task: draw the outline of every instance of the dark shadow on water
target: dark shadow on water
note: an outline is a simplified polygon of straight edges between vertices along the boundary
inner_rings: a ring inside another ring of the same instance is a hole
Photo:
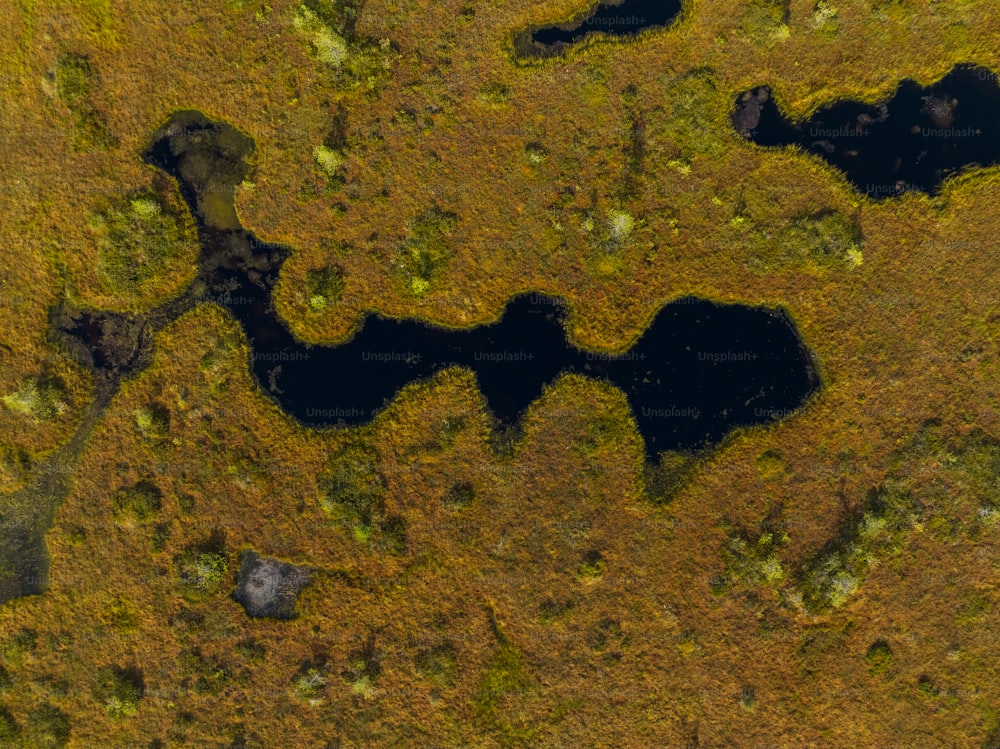
[[[557,54],[567,47],[580,41],[589,34],[603,33],[609,36],[631,36],[646,28],[668,26],[681,12],[681,0],[612,0],[600,4],[585,16],[560,25],[530,29],[521,32],[515,38],[515,50],[520,57],[545,57]]]
[[[982,67],[958,66],[940,81],[923,89],[911,80],[903,81],[893,96],[882,104],[871,105],[845,100],[821,109],[805,122],[793,122],[783,116],[766,85],[740,94],[731,120],[736,130],[760,146],[779,147],[797,145],[843,171],[856,189],[874,199],[893,198],[914,190],[936,195],[944,180],[968,167],[1000,165],[1000,90],[995,73]]]
[[[582,351],[566,343],[563,308],[557,299],[529,294],[512,300],[498,323],[464,330],[447,329],[412,320],[393,320],[370,314],[352,340],[340,346],[310,346],[297,341],[272,308],[270,295],[288,249],[263,243],[244,230],[213,227],[200,202],[207,193],[206,183],[191,182],[191,175],[215,175],[209,163],[217,158],[229,179],[244,179],[229,147],[250,148],[250,144],[230,135],[227,127],[187,111],[162,127],[145,158],[179,179],[201,226],[203,300],[221,303],[241,322],[251,343],[254,373],[259,384],[286,412],[309,425],[364,424],[393,399],[400,388],[455,364],[472,369],[493,414],[502,422],[512,424],[560,373],[574,372],[604,379],[622,389],[628,396],[650,456],[664,450],[699,448],[717,442],[735,426],[768,423],[799,407],[818,386],[814,365],[787,316],[779,311],[685,299],[666,306],[629,352],[614,357]],[[222,147],[206,134],[214,132]]]

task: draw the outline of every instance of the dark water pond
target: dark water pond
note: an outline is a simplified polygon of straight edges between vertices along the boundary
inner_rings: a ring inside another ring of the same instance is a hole
[[[805,122],[792,122],[782,115],[765,85],[739,95],[732,118],[734,127],[758,145],[780,147],[796,144],[842,170],[855,188],[875,199],[895,197],[913,189],[935,195],[944,180],[970,166],[991,166],[1000,163],[1000,89],[996,74],[982,67],[959,66],[941,80],[923,89],[911,80],[904,81],[893,96],[882,104],[871,105],[853,101],[842,101],[821,109]]]
[[[310,346],[297,341],[273,310],[269,297],[287,249],[262,243],[245,230],[212,227],[200,205],[210,183],[218,189],[222,175],[243,179],[242,168],[235,166],[250,146],[233,137],[229,128],[194,113],[180,113],[158,133],[146,155],[148,161],[178,178],[200,224],[204,300],[223,304],[241,322],[251,342],[254,374],[263,389],[288,413],[309,425],[361,424],[370,420],[404,386],[454,364],[471,368],[494,416],[511,424],[559,373],[573,372],[607,380],[626,392],[650,454],[666,449],[695,448],[716,442],[735,426],[770,422],[797,408],[819,386],[812,360],[787,316],[779,311],[685,299],[664,307],[638,342],[625,355],[613,356],[584,352],[567,344],[564,326],[565,310],[556,298],[528,294],[511,300],[498,323],[465,330],[439,328],[421,322],[369,316],[352,340],[340,346]],[[205,167],[215,159],[220,170]]]
[[[590,33],[603,33],[613,36],[631,36],[646,28],[669,25],[681,11],[681,0],[620,0],[616,2],[601,3],[585,17],[560,25],[527,30],[521,33],[515,41],[515,45],[522,56],[542,56],[555,53],[566,46],[578,42]]]

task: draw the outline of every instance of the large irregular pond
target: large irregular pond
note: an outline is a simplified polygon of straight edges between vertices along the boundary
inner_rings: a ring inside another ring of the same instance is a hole
[[[598,5],[585,16],[559,25],[528,29],[518,34],[515,40],[515,48],[520,56],[544,57],[552,55],[592,34],[602,33],[611,36],[631,36],[646,28],[667,26],[679,15],[682,5],[680,0],[613,0]]]
[[[738,97],[732,118],[734,127],[747,138],[762,146],[777,147],[797,145],[842,170],[856,189],[874,199],[897,197],[911,190],[937,194],[944,180],[968,167],[1000,165],[1000,90],[996,73],[982,67],[959,66],[941,80],[923,88],[911,80],[903,81],[892,97],[876,105],[847,100],[819,109],[810,119],[793,123],[781,113],[767,85],[743,93]]]
[[[513,298],[496,324],[461,330],[439,328],[422,322],[369,316],[351,341],[339,346],[309,346],[297,340],[275,313],[269,296],[288,249],[262,242],[241,228],[219,227],[206,214],[206,205],[231,191],[246,176],[243,158],[253,145],[229,126],[209,121],[197,112],[182,112],[160,129],[144,157],[176,178],[200,225],[202,277],[207,299],[225,305],[244,327],[253,349],[253,371],[261,387],[287,412],[308,425],[362,424],[370,420],[405,385],[453,365],[471,368],[494,416],[511,424],[559,373],[574,372],[606,380],[625,391],[651,456],[666,449],[695,449],[718,441],[737,425],[761,424],[783,417],[800,406],[819,384],[811,357],[784,311],[715,303],[689,298],[664,306],[641,338],[624,354],[613,356],[580,350],[568,344],[564,328],[566,312],[558,300],[538,294]],[[225,224],[235,216],[228,206],[221,211]]]

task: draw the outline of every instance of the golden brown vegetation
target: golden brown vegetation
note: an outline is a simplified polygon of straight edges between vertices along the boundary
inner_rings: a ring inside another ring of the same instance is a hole
[[[803,411],[773,427],[741,431],[692,464],[666,504],[647,500],[640,441],[621,394],[582,378],[563,378],[532,406],[511,446],[500,449],[469,372],[451,371],[408,389],[367,429],[313,433],[292,424],[248,377],[246,340],[233,321],[211,306],[187,314],[159,336],[153,366],[122,388],[91,437],[47,541],[52,557],[49,592],[0,609],[0,737],[27,746],[249,746],[400,745],[791,746],[982,745],[999,735],[995,505],[984,501],[995,486],[998,391],[996,170],[981,170],[952,181],[941,194],[870,203],[815,157],[754,148],[731,131],[727,117],[737,93],[766,81],[783,108],[798,118],[836,98],[882,99],[905,76],[928,84],[962,61],[998,68],[999,17],[992,2],[794,2],[786,15],[765,2],[692,1],[678,25],[631,42],[589,43],[560,60],[515,61],[513,32],[576,15],[581,3],[366,2],[348,24],[351,4],[225,1],[148,6],[116,0],[5,0],[0,81],[3,123],[0,234],[11,258],[0,277],[0,490],[20,489],[31,466],[70,437],[91,399],[89,376],[45,341],[48,308],[64,293],[96,307],[145,308],[179,290],[190,272],[190,244],[128,294],[101,279],[100,217],[133,194],[178,203],[172,184],[138,159],[151,132],[177,109],[198,109],[252,134],[257,146],[253,172],[235,196],[242,221],[261,237],[293,246],[275,302],[294,330],[308,341],[333,341],[348,334],[364,309],[465,327],[495,319],[510,293],[533,288],[567,296],[574,340],[596,349],[623,350],[666,300],[685,295],[786,306],[820,364],[825,388]],[[317,569],[294,621],[250,620],[228,593],[242,548]],[[373,495],[346,510],[322,479],[348,450]],[[873,504],[873,491],[903,488],[908,502]],[[936,416],[935,438],[922,450],[912,448]],[[434,232],[426,216],[455,217]]]

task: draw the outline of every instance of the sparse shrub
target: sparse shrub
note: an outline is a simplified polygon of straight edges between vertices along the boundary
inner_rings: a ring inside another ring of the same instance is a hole
[[[788,23],[790,19],[790,0],[751,0],[744,10],[741,22],[742,31],[747,40],[756,45],[764,45],[786,39],[791,35]]]
[[[375,545],[378,550],[393,556],[401,556],[405,554],[407,548],[406,525],[405,519],[398,515],[394,515],[386,518],[379,526],[379,532],[376,537]]]
[[[96,238],[98,250],[98,277],[106,292],[127,297],[132,301],[152,293],[168,273],[182,273],[184,259],[192,260],[198,254],[197,237],[191,218],[174,211],[151,192],[140,191],[107,206],[92,217],[90,227]]]
[[[18,490],[24,486],[31,468],[30,459],[27,453],[16,445],[4,444],[0,446],[0,492],[8,493]]]
[[[386,516],[385,509],[386,483],[378,468],[375,457],[363,443],[355,441],[344,445],[331,457],[326,473],[318,479],[321,491],[320,507],[333,519],[343,525],[359,543],[370,543],[378,550],[395,555],[404,554],[406,547],[406,522],[401,516]]]
[[[450,688],[455,684],[458,672],[458,663],[457,652],[454,646],[449,642],[445,642],[419,651],[414,658],[415,665],[419,673],[437,686]]]
[[[68,409],[68,398],[65,388],[60,380],[44,376],[24,380],[14,392],[0,398],[6,408],[11,411],[27,418],[34,422],[41,422],[54,420]]]
[[[476,97],[478,101],[482,103],[496,106],[504,104],[507,102],[510,92],[510,87],[500,81],[492,81],[481,88],[478,92]]]
[[[68,53],[59,57],[51,74],[56,96],[65,107],[69,109],[74,119],[73,133],[74,139],[74,147],[78,150],[107,149],[117,146],[117,139],[111,134],[105,117],[93,107],[92,101],[95,85],[98,79],[96,68],[86,56],[73,53]]]
[[[470,506],[475,498],[475,491],[473,485],[468,482],[463,482],[453,485],[445,495],[444,500],[447,505],[460,509]]]
[[[43,703],[29,712],[22,731],[22,740],[25,744],[33,749],[60,749],[68,745],[71,734],[71,727],[69,719],[63,712],[51,704]]]
[[[787,229],[780,234],[778,243],[787,259],[793,262],[811,262],[821,267],[852,267],[861,263],[860,234],[857,225],[836,211],[828,210],[816,213],[799,216],[792,219]]]
[[[136,427],[143,439],[149,442],[157,443],[162,441],[168,437],[170,422],[170,414],[168,409],[158,404],[151,404],[135,410],[135,421]]]
[[[387,38],[377,41],[360,38],[353,32],[359,4],[351,2],[330,2],[322,0],[307,0],[300,7],[293,20],[293,28],[309,41],[311,50],[316,58],[327,65],[334,83],[350,90],[372,91],[378,87],[387,77],[396,54]]]
[[[449,238],[457,227],[458,218],[455,214],[432,209],[420,216],[411,227],[410,237],[400,248],[400,265],[410,292],[418,296],[426,293],[450,261],[454,253]]]
[[[308,662],[302,665],[299,671],[292,679],[292,693],[295,698],[306,703],[311,706],[315,707],[325,702],[324,694],[328,681],[328,664],[324,661],[319,663]]]
[[[543,163],[548,159],[548,153],[542,144],[535,142],[531,142],[525,145],[525,157],[530,165],[534,166],[538,166]]]
[[[606,562],[603,556],[599,551],[591,550],[585,554],[579,565],[577,573],[579,577],[582,581],[587,583],[594,582],[603,576],[606,566]]]
[[[26,656],[34,651],[37,645],[38,636],[34,630],[26,628],[21,628],[4,641],[2,649],[2,653],[4,660],[16,666],[24,662]]]
[[[785,572],[777,550],[788,538],[781,529],[766,524],[761,533],[755,540],[740,531],[729,537],[723,547],[722,553],[724,564],[723,573],[710,584],[714,593],[721,594],[736,585],[776,585],[784,579]]]
[[[340,297],[344,289],[343,270],[340,266],[334,265],[320,269],[312,270],[306,274],[305,283],[305,296],[308,307],[313,313],[322,313],[331,309]]]
[[[176,563],[180,584],[180,589],[185,598],[194,602],[208,599],[218,592],[228,573],[228,561],[218,541],[212,538],[207,544],[190,547],[177,557]]]
[[[508,746],[530,741],[536,736],[538,729],[519,716],[519,711],[511,709],[511,705],[526,695],[532,684],[523,655],[519,649],[509,642],[502,642],[482,675],[479,687],[473,700],[477,719],[487,729],[496,732],[502,744]]]
[[[137,712],[144,692],[144,683],[140,672],[134,668],[124,669],[114,666],[98,669],[95,675],[94,697],[104,708],[109,717],[118,720],[134,716]]]
[[[0,707],[0,741],[11,742],[3,744],[6,746],[16,746],[15,740],[20,736],[20,728],[10,711],[4,707]]]
[[[342,674],[343,678],[351,685],[351,691],[367,699],[373,698],[377,691],[377,682],[382,669],[379,660],[379,654],[375,647],[374,636],[370,636],[364,647],[350,654],[348,661],[348,667]]]
[[[912,527],[915,501],[908,491],[890,480],[880,489],[870,493],[860,516],[845,527],[840,537],[803,567],[798,587],[803,606],[809,613],[818,614],[843,605],[855,592],[870,568],[881,559],[894,551],[904,533]]]
[[[745,711],[750,712],[754,710],[756,699],[756,692],[754,688],[749,686],[744,686],[739,696],[739,704]]]
[[[624,637],[623,631],[619,622],[613,619],[607,618],[601,620],[598,624],[590,628],[585,637],[587,645],[596,653],[603,653],[608,650],[613,641],[622,641]]]
[[[147,480],[143,480],[130,487],[122,487],[115,492],[112,498],[112,513],[116,522],[127,520],[142,522],[149,520],[160,510],[162,503],[162,493],[156,485]]]
[[[548,625],[568,615],[574,606],[573,599],[566,599],[563,601],[558,601],[552,598],[547,598],[539,607],[537,614],[537,618],[539,623]]]
[[[865,659],[869,667],[869,673],[875,676],[879,676],[884,675],[891,666],[894,660],[894,656],[890,646],[885,640],[877,640],[870,645],[865,655]]]

